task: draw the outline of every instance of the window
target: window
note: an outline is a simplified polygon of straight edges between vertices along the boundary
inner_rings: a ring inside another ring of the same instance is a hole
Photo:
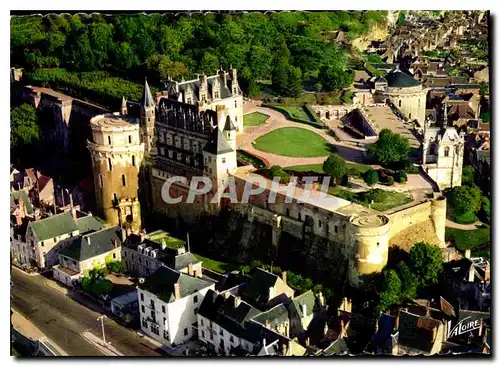
[[[184,328],[184,336],[187,336],[188,334],[188,328]]]
[[[230,338],[230,342],[233,343],[234,343],[234,338],[231,334]]]
[[[143,258],[139,257],[139,263],[143,264],[142,263],[142,259]]]
[[[146,328],[147,328],[148,324],[147,325],[147,320],[145,319],[142,320],[142,326]]]
[[[111,158],[108,158],[108,170],[111,171],[112,171],[112,165]]]
[[[101,175],[99,175],[99,187],[102,188],[103,186],[103,176]]]
[[[144,314],[145,312],[145,306],[143,305],[141,305],[141,310]]]
[[[402,103],[400,99],[398,103],[399,107],[401,107],[401,103]]]
[[[192,99],[190,98],[187,99],[187,104],[192,104]]]
[[[322,224],[321,220],[318,221],[318,225],[321,229]]]
[[[418,99],[418,106],[420,109],[420,99]]]
[[[132,165],[135,166],[136,164],[135,159],[135,155],[133,155],[132,158]]]
[[[166,331],[163,331],[163,338],[166,339],[167,339],[168,335]]]
[[[154,310],[155,309],[155,305],[154,300],[151,299],[150,302],[150,307]]]
[[[411,113],[409,113],[409,119],[411,119]]]
[[[126,186],[126,178],[124,174],[122,174],[122,185],[125,186]]]
[[[108,136],[108,144],[111,144],[111,138],[112,137]]]
[[[198,308],[195,308],[194,311],[194,315],[196,316],[198,312]]]
[[[205,334],[204,331],[201,331],[201,335],[203,339],[205,338]]]
[[[215,92],[215,98],[219,98],[219,93],[217,92]]]
[[[113,253],[113,259],[116,259],[116,253]]]
[[[166,310],[165,305],[162,305],[162,312],[165,313],[166,313]]]
[[[202,318],[201,321],[201,325],[204,326],[204,323]]]
[[[163,317],[163,323],[165,326],[166,322],[166,317]]]
[[[155,311],[153,310],[150,311],[151,317],[154,321],[155,319]]]
[[[44,243],[42,242],[40,243],[42,247],[44,247]]]
[[[338,227],[336,224],[334,228],[335,229],[335,233],[338,233]]]
[[[194,303],[197,303],[198,302],[198,298],[196,294],[193,298]]]
[[[224,331],[221,327],[219,334],[222,336],[224,335]]]
[[[301,218],[301,214],[299,211],[298,216],[298,220],[301,221],[302,217]]]
[[[226,162],[226,158],[222,158],[222,163],[225,164]]]
[[[144,295],[142,292],[140,295],[141,301],[144,301]]]
[[[132,138],[130,134],[128,137],[128,141],[130,145],[132,142]]]
[[[237,106],[237,101],[235,101],[235,108],[237,108],[238,104]]]
[[[113,193],[113,199],[114,201],[118,201],[118,199],[116,193]]]

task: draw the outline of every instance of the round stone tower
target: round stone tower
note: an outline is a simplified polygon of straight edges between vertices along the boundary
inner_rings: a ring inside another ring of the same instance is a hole
[[[144,153],[144,145],[141,141],[139,122],[134,119],[113,114],[98,115],[90,120],[92,132],[92,140],[88,142],[88,148],[91,153],[97,208],[99,212],[109,224],[129,228],[135,233],[140,232],[141,226],[140,206],[138,198],[138,176]]]
[[[447,201],[444,196],[440,196],[432,201],[431,212],[431,218],[434,224],[436,234],[440,242],[441,247],[445,248],[445,237],[446,215]]]
[[[354,246],[355,260],[355,273],[351,273],[351,283],[356,284],[358,276],[379,272],[386,266],[388,259],[388,254],[390,219],[384,215],[374,215],[352,216],[349,221],[348,229],[350,244]]]

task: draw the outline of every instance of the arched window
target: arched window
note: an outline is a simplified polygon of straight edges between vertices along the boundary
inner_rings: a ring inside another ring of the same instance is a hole
[[[444,155],[445,157],[449,157],[450,149],[451,148],[447,147],[444,149]]]
[[[108,144],[111,144],[111,136],[108,136]]]
[[[122,174],[122,185],[125,186],[126,186],[126,178],[124,174]]]
[[[135,160],[135,155],[133,155],[132,158],[132,165],[135,166],[136,165]]]

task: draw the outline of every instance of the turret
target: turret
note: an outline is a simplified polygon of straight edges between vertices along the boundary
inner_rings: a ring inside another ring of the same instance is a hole
[[[239,86],[237,78],[237,69],[235,69],[231,68],[230,72],[231,78],[231,90],[232,94],[239,94]]]
[[[123,117],[124,116],[128,114],[128,111],[125,97],[123,96],[122,95],[122,100],[120,113]]]
[[[230,145],[233,150],[236,150],[236,127],[235,127],[231,118],[228,114],[226,120],[224,127],[224,136]]]
[[[140,122],[142,133],[142,140],[145,145],[145,153],[150,154],[154,145],[155,116],[156,108],[155,102],[152,95],[146,78],[145,81],[144,90],[141,102],[141,117]]]

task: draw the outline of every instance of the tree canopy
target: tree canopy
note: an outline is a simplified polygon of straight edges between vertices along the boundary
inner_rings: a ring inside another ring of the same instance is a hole
[[[380,283],[378,292],[379,298],[375,310],[378,313],[387,309],[392,305],[398,303],[401,297],[402,283],[396,271],[391,269],[387,269],[382,272],[382,279]]]
[[[410,265],[411,271],[414,275],[419,287],[424,288],[433,284],[436,284],[438,280],[438,276],[442,270],[443,260],[441,250],[437,245],[433,245],[422,242],[418,242],[410,249]]]
[[[363,178],[366,183],[370,186],[372,186],[379,182],[379,178],[378,173],[373,169],[369,169],[363,174]]]
[[[474,186],[457,186],[452,188],[448,194],[448,200],[452,207],[455,214],[460,215],[464,215],[470,213],[475,213],[480,208],[481,198],[481,190],[477,186],[473,185]]]
[[[348,168],[345,161],[343,157],[338,154],[331,154],[325,161],[323,164],[323,170],[335,180],[336,182],[342,177],[348,173]]]
[[[369,146],[368,150],[382,166],[387,166],[395,163],[399,163],[408,159],[408,155],[410,150],[409,141],[402,136],[387,129],[383,129],[380,133],[377,142]]]
[[[11,148],[21,148],[36,143],[40,138],[40,128],[37,114],[35,108],[28,104],[22,104],[22,105],[15,107],[11,110],[11,139],[10,144]]]

